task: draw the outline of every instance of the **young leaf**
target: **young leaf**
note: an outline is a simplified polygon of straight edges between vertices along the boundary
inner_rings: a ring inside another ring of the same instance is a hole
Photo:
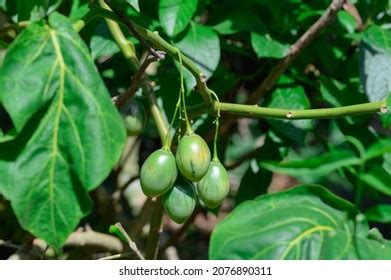
[[[355,206],[331,193],[323,187],[315,186],[301,186],[285,192],[262,196],[252,201],[245,202],[240,205],[217,225],[212,235],[209,255],[211,259],[333,259],[391,259],[391,242],[386,240],[380,242],[368,238],[369,232],[368,224]]]
[[[43,22],[32,23],[21,33],[9,49],[0,72],[0,98],[11,118],[18,134],[14,140],[3,144],[0,150],[0,179],[3,183],[2,192],[10,199],[15,213],[20,223],[24,228],[54,247],[60,247],[89,209],[90,205],[87,192],[97,187],[107,176],[121,154],[125,140],[125,131],[121,117],[114,106],[85,45],[68,20],[62,15],[55,13],[49,17],[49,26]]]
[[[198,0],[159,0],[159,16],[160,22],[162,26],[168,35],[172,37],[178,34],[186,28],[190,21],[193,15],[197,8]]]
[[[129,3],[129,5],[130,5],[138,12],[140,12],[139,4],[139,0],[127,0],[125,1]]]
[[[259,34],[252,32],[251,35],[251,43],[253,48],[255,52],[259,58],[282,58],[286,56],[288,54],[289,50],[289,45],[284,45],[277,41],[272,39],[269,34]]]

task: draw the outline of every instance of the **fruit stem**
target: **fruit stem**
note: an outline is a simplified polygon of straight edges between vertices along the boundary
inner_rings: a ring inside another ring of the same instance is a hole
[[[163,148],[163,149],[168,150],[170,150],[172,141],[172,137],[170,137],[171,130],[173,127],[177,114],[181,104],[180,99],[179,97],[178,99],[173,116],[168,129],[167,132],[164,143]]]
[[[179,49],[176,49],[177,51],[178,56],[180,65],[180,94],[182,98],[182,107],[185,119],[186,127],[186,134],[189,135],[193,134],[193,131],[190,125],[187,113],[186,103],[185,98],[184,81],[183,74],[183,70],[182,55]]]
[[[217,153],[217,141],[219,129],[220,110],[220,102],[218,97],[215,92],[212,91],[212,94],[215,99],[216,99],[217,105],[217,113],[216,118],[214,121],[215,127],[215,131],[213,149],[213,156],[212,161],[219,162],[218,156]]]

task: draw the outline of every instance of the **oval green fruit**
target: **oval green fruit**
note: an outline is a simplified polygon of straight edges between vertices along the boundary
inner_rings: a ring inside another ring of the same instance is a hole
[[[126,104],[122,107],[120,111],[123,118],[124,124],[126,128],[127,134],[130,136],[135,136],[139,135],[143,133],[146,125],[147,119],[147,114],[145,109],[143,105],[139,100],[132,98],[126,102]]]
[[[184,179],[180,178],[174,183],[173,188],[169,191],[163,195],[163,206],[167,214],[171,219],[177,223],[184,223],[192,214],[195,208],[196,204],[196,197],[194,189],[192,183]]]
[[[208,207],[213,209],[217,207],[221,204],[228,194],[230,186],[229,177],[227,172],[223,165],[217,160],[213,160],[210,164],[207,172],[203,178],[198,183],[197,188],[198,194],[203,203]]]
[[[152,197],[159,196],[163,194],[169,190],[173,185],[177,177],[177,169],[176,165],[175,158],[171,151],[162,148],[152,153],[145,161],[142,166],[140,174],[140,181],[142,190],[146,196]]]
[[[211,157],[211,154],[208,146],[204,140],[200,136],[196,134],[192,134],[190,135],[186,135],[182,137],[178,145],[176,153],[176,157],[177,165],[180,171],[183,176],[191,181],[196,182],[202,179],[202,178],[206,173],[208,169]]]

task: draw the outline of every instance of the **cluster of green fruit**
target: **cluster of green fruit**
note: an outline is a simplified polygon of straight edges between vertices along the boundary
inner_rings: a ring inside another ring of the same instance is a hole
[[[169,147],[165,145],[160,149],[152,153],[145,161],[141,168],[140,175],[140,179],[142,190],[147,197],[155,197],[162,196],[163,206],[168,216],[174,221],[178,223],[183,223],[190,217],[196,206],[198,197],[207,208],[216,208],[223,202],[229,191],[229,180],[228,173],[215,154],[211,160],[211,153],[207,144],[199,135],[195,134],[192,130],[188,130],[180,140],[177,147],[175,157]],[[133,108],[141,105],[129,103],[122,112],[127,130],[129,135],[136,135],[140,133],[144,130],[145,110]],[[193,182],[197,183],[195,189]],[[180,172],[178,175],[178,168]]]
[[[204,140],[197,134],[192,133],[186,135],[181,138],[178,144],[175,157],[170,149],[162,148],[152,153],[146,160],[142,166],[140,176],[140,180],[142,189],[145,194],[150,197],[154,197],[163,195],[163,205],[169,217],[177,223],[182,223],[190,217],[195,208],[197,194],[206,207],[215,208],[219,206],[227,195],[229,190],[229,180],[227,171],[217,158],[211,159],[211,154],[208,146]],[[192,182],[197,182],[197,188],[195,189]],[[178,176],[178,168],[182,176]]]

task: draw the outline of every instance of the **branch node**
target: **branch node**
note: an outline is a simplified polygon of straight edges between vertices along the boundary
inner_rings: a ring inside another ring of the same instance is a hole
[[[387,113],[388,111],[388,109],[386,105],[384,105],[380,107],[380,112],[383,113]]]
[[[199,78],[200,76],[200,81],[203,83],[207,82],[206,81],[206,75],[202,73],[200,73]]]
[[[290,111],[288,111],[286,115],[287,118],[289,119],[293,117],[293,113]]]

